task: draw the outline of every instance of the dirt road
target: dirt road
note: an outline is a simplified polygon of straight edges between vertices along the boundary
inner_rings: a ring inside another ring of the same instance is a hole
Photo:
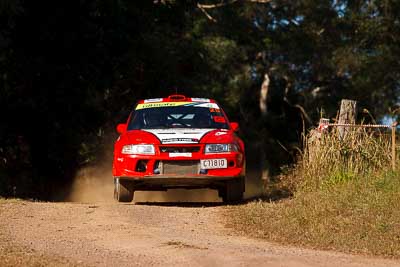
[[[231,230],[224,227],[224,213],[227,207],[217,204],[200,205],[182,204],[135,204],[100,203],[92,204],[70,203],[47,203],[0,200],[0,266],[45,266],[49,265],[64,266],[190,266],[361,266],[400,266],[400,262],[334,253],[283,247],[266,242],[235,235]]]

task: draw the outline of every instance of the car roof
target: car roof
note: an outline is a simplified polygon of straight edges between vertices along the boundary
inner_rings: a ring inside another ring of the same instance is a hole
[[[149,103],[168,102],[205,102],[216,103],[216,101],[212,99],[204,98],[187,97],[183,95],[179,95],[177,94],[175,95],[171,95],[165,98],[156,98],[140,100],[139,99],[138,104]]]

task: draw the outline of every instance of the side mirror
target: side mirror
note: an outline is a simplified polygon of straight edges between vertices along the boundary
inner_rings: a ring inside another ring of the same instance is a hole
[[[127,124],[118,124],[116,129],[119,134],[122,134],[126,132],[127,130]]]
[[[239,131],[239,124],[236,122],[231,122],[230,125],[231,129],[235,132]]]

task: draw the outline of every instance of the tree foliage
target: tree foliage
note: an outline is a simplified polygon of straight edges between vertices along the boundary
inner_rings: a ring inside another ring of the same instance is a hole
[[[80,165],[97,159],[104,147],[112,143],[115,135],[109,134],[117,123],[125,119],[137,99],[164,96],[177,92],[194,96],[215,98],[224,106],[232,118],[241,122],[246,141],[261,140],[267,150],[283,156],[269,159],[277,165],[292,157],[277,143],[287,146],[297,142],[306,114],[316,120],[323,108],[326,117],[334,117],[340,98],[352,98],[379,117],[384,116],[397,105],[399,93],[400,3],[394,0],[357,1],[351,0],[319,1],[315,0],[229,1],[133,1],[120,0],[53,1],[0,0],[0,111],[2,122],[0,126],[0,194],[33,197],[50,198],[54,188],[67,185]],[[266,117],[261,117],[258,105],[259,90],[265,74],[271,78],[267,101],[268,112]]]

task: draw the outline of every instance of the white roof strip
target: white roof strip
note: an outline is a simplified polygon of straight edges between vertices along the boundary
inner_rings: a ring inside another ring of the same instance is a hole
[[[210,99],[204,98],[192,98],[190,99],[194,102],[210,102]]]
[[[155,98],[151,99],[146,99],[145,98],[144,103],[148,103],[161,102],[163,101],[163,98]]]

